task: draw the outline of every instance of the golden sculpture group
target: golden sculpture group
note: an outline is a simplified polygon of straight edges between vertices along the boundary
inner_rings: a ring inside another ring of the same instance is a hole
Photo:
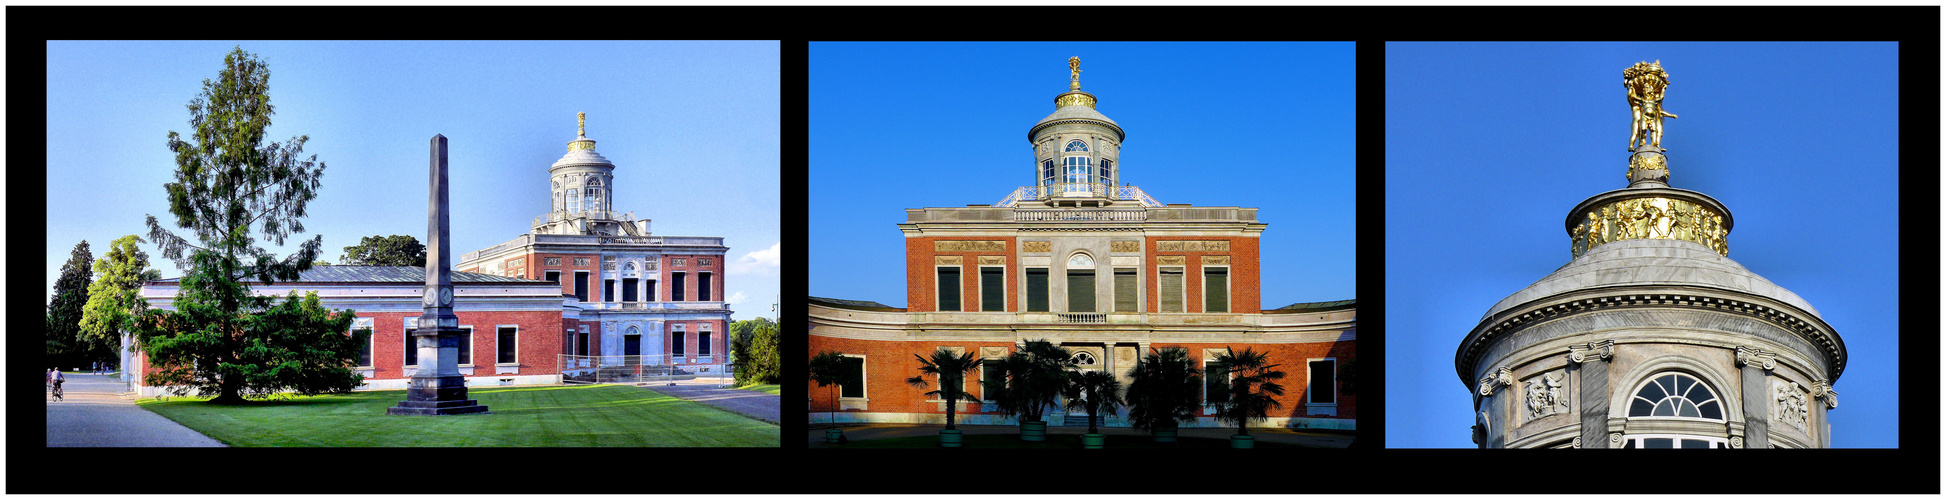
[[[1633,120],[1629,149],[1634,150],[1638,143],[1659,148],[1662,135],[1662,117],[1677,118],[1675,114],[1666,112],[1661,106],[1668,83],[1668,74],[1660,67],[1658,59],[1655,63],[1639,62],[1624,71],[1624,85],[1628,92],[1627,100],[1632,110]]]
[[[1079,68],[1079,60],[1078,55],[1069,59],[1069,65],[1071,73],[1071,91],[1078,91],[1079,89],[1078,76],[1081,71]]]
[[[1602,244],[1629,239],[1677,239],[1700,243],[1721,255],[1727,256],[1727,228],[1723,227],[1722,216],[1700,205],[1679,199],[1651,197],[1623,200],[1592,208],[1585,215],[1586,220],[1572,229],[1572,252],[1576,257]]]

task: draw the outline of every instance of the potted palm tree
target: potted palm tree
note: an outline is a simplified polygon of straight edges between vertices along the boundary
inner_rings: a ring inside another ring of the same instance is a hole
[[[1066,399],[1065,407],[1072,411],[1081,411],[1087,413],[1089,420],[1089,428],[1082,437],[1083,449],[1102,449],[1106,437],[1098,432],[1097,419],[1101,414],[1113,412],[1123,403],[1118,394],[1121,384],[1113,375],[1098,371],[1076,371],[1068,373],[1068,382],[1065,393]]]
[[[822,387],[830,387],[831,397],[830,401],[832,405],[831,418],[832,427],[826,429],[827,443],[838,443],[842,436],[842,430],[835,425],[835,416],[839,408],[836,393],[837,387],[842,379],[843,367],[843,356],[835,351],[826,351],[814,356],[809,362],[810,379]]]
[[[1125,395],[1130,425],[1150,431],[1156,443],[1177,443],[1179,422],[1196,420],[1202,406],[1199,393],[1202,386],[1200,373],[1185,349],[1152,350],[1128,373],[1132,380]]]
[[[1020,440],[1040,443],[1046,439],[1046,423],[1042,418],[1047,407],[1054,405],[1066,386],[1068,371],[1075,366],[1067,350],[1044,340],[1023,341],[1024,346],[1011,354],[1002,361],[1008,380],[1007,387],[995,401],[997,407],[1005,414],[1016,418],[1021,429]]]
[[[940,443],[942,447],[953,448],[962,447],[963,433],[955,427],[957,405],[963,399],[975,402],[980,400],[965,391],[964,384],[966,373],[977,368],[982,363],[971,352],[956,355],[948,349],[940,348],[934,352],[930,359],[913,355],[921,361],[920,375],[907,379],[907,384],[923,388],[927,386],[925,376],[930,375],[937,379],[939,389],[923,393],[945,401],[947,419],[945,428],[940,431]]]
[[[1215,361],[1226,367],[1229,378],[1223,389],[1227,396],[1224,400],[1215,402],[1215,417],[1218,421],[1235,423],[1239,434],[1232,436],[1232,448],[1253,448],[1254,438],[1247,434],[1247,423],[1266,419],[1270,411],[1281,408],[1282,404],[1273,398],[1284,394],[1284,388],[1274,381],[1284,378],[1285,373],[1275,369],[1281,365],[1269,364],[1265,353],[1258,353],[1249,348],[1239,353],[1226,348],[1226,353],[1217,357]],[[1210,377],[1214,380],[1218,375],[1211,372]]]

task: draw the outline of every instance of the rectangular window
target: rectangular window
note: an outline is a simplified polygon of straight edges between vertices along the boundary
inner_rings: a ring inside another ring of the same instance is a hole
[[[587,356],[590,351],[589,334],[584,330],[576,334],[576,355]]]
[[[404,358],[405,356],[404,366],[410,367],[418,365],[416,340],[413,334],[416,332],[416,328],[406,328],[404,336]]]
[[[712,356],[711,336],[711,332],[698,332],[698,347],[697,351],[699,356]]]
[[[1052,159],[1042,160],[1042,184],[1044,185],[1053,183],[1055,175],[1054,163]]]
[[[362,327],[354,330],[354,336],[360,332],[366,335],[366,339],[359,347],[358,361],[358,366],[373,366],[371,361],[373,350],[373,344],[371,335],[373,331],[370,327]]]
[[[986,358],[981,366],[981,377],[982,391],[981,398],[984,402],[993,403],[995,398],[1003,393],[1005,389],[1006,379],[1005,370],[1000,358]]]
[[[1095,312],[1095,277],[1094,270],[1090,269],[1083,270],[1070,268],[1067,272],[1067,286],[1068,312]]]
[[[640,297],[639,290],[639,280],[635,278],[626,278],[622,280],[623,287],[621,297],[623,302],[638,302]]]
[[[865,357],[845,356],[843,360],[843,368],[839,383],[840,387],[840,398],[865,398]]]
[[[517,358],[516,353],[517,345],[518,327],[503,326],[498,328],[498,334],[496,343],[498,350],[496,363],[517,363]]]
[[[712,301],[712,273],[706,272],[699,272],[697,281],[698,287],[698,301]]]
[[[1100,173],[1101,183],[1109,185],[1113,185],[1113,160],[1103,159],[1101,162]]]
[[[657,286],[657,280],[651,279],[646,282],[646,291],[648,299],[651,302],[656,301],[657,293],[656,284]]]
[[[671,348],[672,355],[679,357],[685,355],[685,333],[681,331],[676,331],[671,334],[672,343]]]
[[[1316,404],[1335,404],[1335,359],[1309,361],[1309,365],[1308,402]]]
[[[589,282],[589,277],[586,271],[579,271],[575,273],[574,294],[578,301],[583,302],[588,302]]]
[[[981,311],[990,312],[1000,312],[1005,310],[1004,303],[1005,294],[1004,277],[1004,267],[980,267],[981,289]]]
[[[1205,363],[1204,373],[1205,377],[1205,399],[1208,404],[1228,402],[1228,395],[1230,375],[1226,364],[1213,361]]]
[[[602,299],[606,302],[611,302],[615,301],[616,295],[615,284],[615,280],[611,279],[605,279]]]
[[[1025,281],[1027,289],[1026,310],[1030,312],[1049,312],[1049,280],[1047,268],[1027,268]]]
[[[939,311],[962,311],[960,296],[961,292],[960,267],[955,267],[936,267],[937,301]]]
[[[679,272],[671,273],[672,279],[672,285],[670,291],[671,301],[684,301],[684,295],[685,273]]]
[[[1114,312],[1138,312],[1138,295],[1137,270],[1133,268],[1115,268],[1114,273]]]
[[[1183,278],[1184,272],[1182,268],[1162,268],[1159,272],[1160,298],[1161,312],[1168,313],[1179,313],[1184,312],[1183,295]]]
[[[1227,268],[1217,267],[1204,267],[1204,284],[1205,302],[1204,313],[1229,312]]]
[[[558,270],[546,270],[544,276],[545,280],[556,284],[560,284],[560,278],[561,272]]]
[[[461,338],[461,342],[457,349],[458,353],[456,359],[458,365],[469,365],[473,364],[472,354],[473,336],[474,329],[469,326],[462,326],[461,328],[465,334]]]

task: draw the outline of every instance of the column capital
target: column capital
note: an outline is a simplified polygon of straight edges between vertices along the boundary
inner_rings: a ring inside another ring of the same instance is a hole
[[[1824,401],[1828,409],[1834,409],[1838,406],[1837,393],[1832,388],[1829,382],[1821,378],[1817,378],[1814,382],[1811,396]]]
[[[1571,345],[1569,349],[1569,360],[1575,363],[1582,363],[1589,359],[1594,359],[1605,361],[1612,359],[1614,351],[1614,340],[1604,340],[1602,341]]]
[[[1776,353],[1762,350],[1753,347],[1743,346],[1738,346],[1736,356],[1736,364],[1740,366],[1749,366],[1753,365],[1760,366],[1765,370],[1774,370],[1776,366]]]
[[[1511,370],[1503,366],[1488,374],[1488,376],[1480,379],[1478,393],[1481,397],[1491,396],[1497,387],[1511,386],[1514,381]]]

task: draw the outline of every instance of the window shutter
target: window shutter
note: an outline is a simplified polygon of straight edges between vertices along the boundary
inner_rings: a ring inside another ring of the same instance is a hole
[[[1027,300],[1027,311],[1034,312],[1049,312],[1049,292],[1048,269],[1044,268],[1031,268],[1026,270]]]
[[[1204,313],[1229,312],[1227,277],[1227,268],[1205,268],[1205,304]]]
[[[995,312],[1004,311],[1004,299],[1005,295],[1004,278],[1004,268],[996,267],[981,267],[980,271],[981,281],[981,311],[990,311]]]
[[[956,267],[942,267],[937,269],[937,296],[940,311],[962,311],[960,304],[961,292],[960,269]]]
[[[1162,312],[1172,312],[1177,313],[1184,312],[1183,297],[1183,271],[1179,268],[1172,269],[1161,269],[1160,274],[1160,281],[1161,295],[1160,300]]]
[[[1116,268],[1114,272],[1114,312],[1138,312],[1137,299],[1137,281],[1136,270],[1132,268]]]
[[[1095,278],[1093,270],[1068,270],[1067,290],[1068,300],[1068,312],[1095,312]]]

